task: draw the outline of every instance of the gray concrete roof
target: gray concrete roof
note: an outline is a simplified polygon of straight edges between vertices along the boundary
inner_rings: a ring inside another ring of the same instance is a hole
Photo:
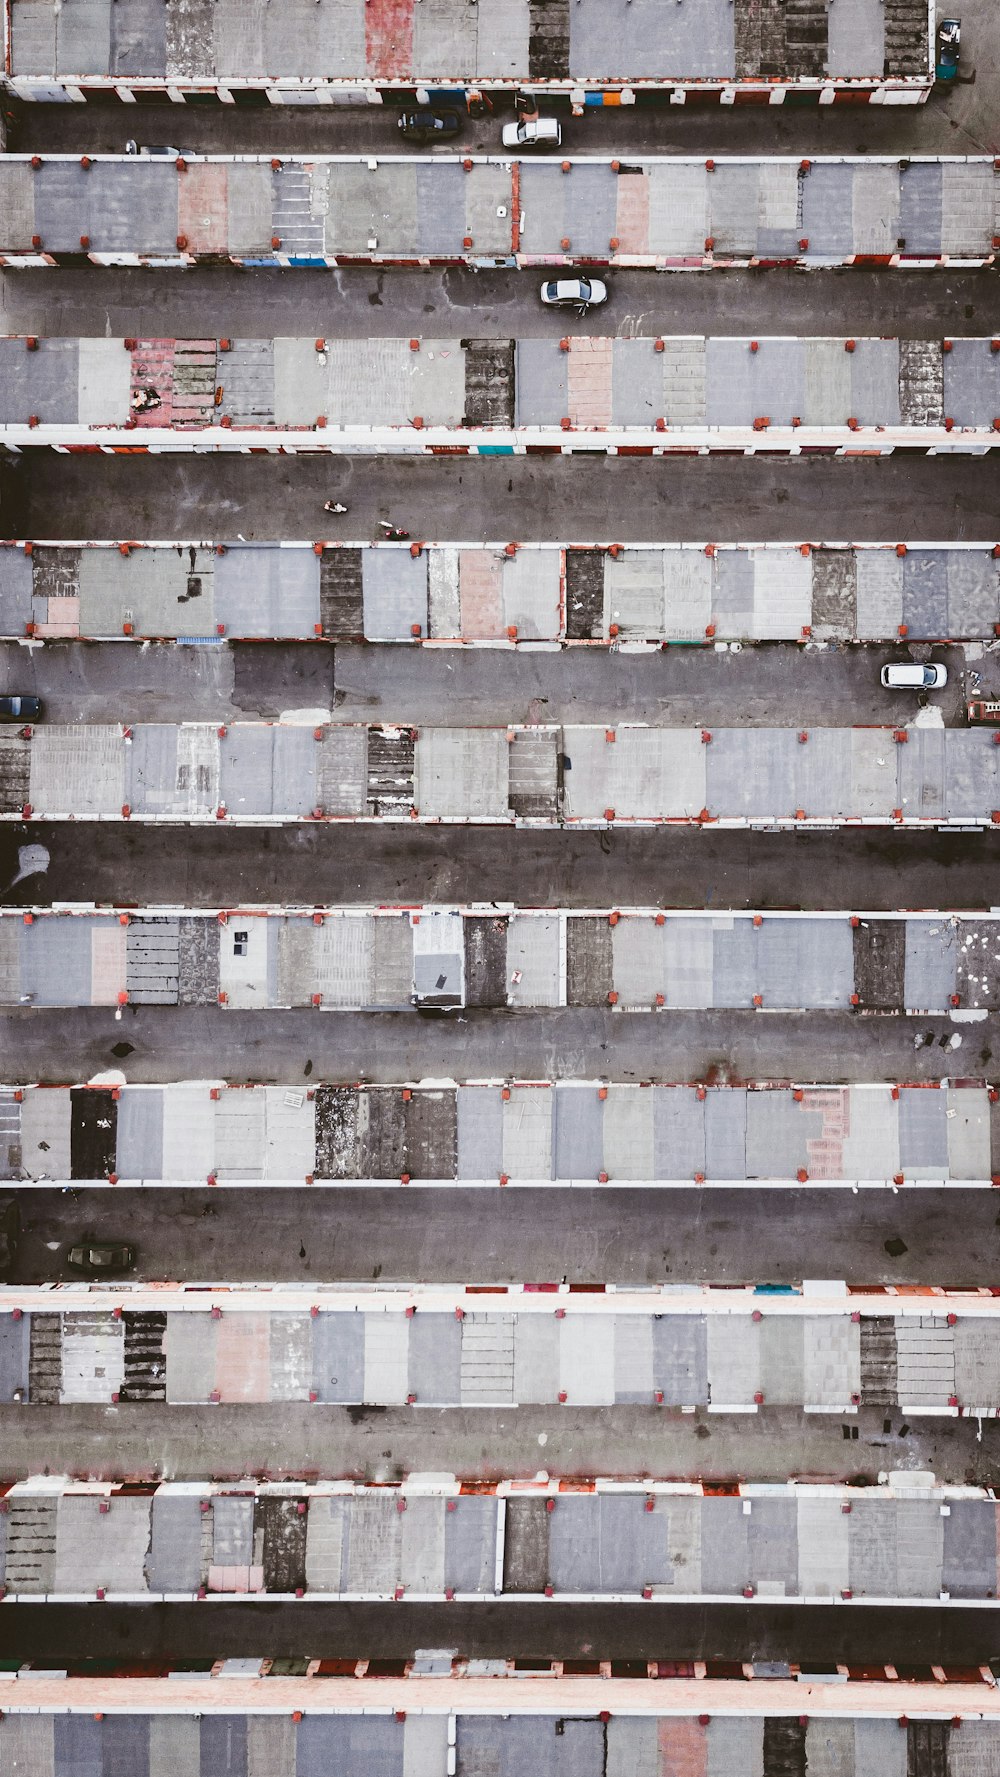
[[[192,156],[181,163],[135,156],[10,155],[0,158],[0,263],[51,255],[129,256],[170,265],[223,255],[238,263],[329,264],[360,259],[532,263],[563,262],[725,265],[778,261],[824,266],[886,260],[902,265],[933,260],[991,263],[1000,229],[1000,181],[992,157],[849,158],[833,156],[690,159],[673,156],[630,162],[594,158],[524,161],[459,153],[427,159],[416,156]]]
[[[104,1484],[75,1488],[61,1481],[17,1483],[5,1496],[0,1539],[0,1582],[9,1598],[230,1594],[372,1598],[535,1596],[591,1598],[826,1600],[850,1596],[903,1602],[997,1601],[997,1523],[994,1501],[976,1488],[935,1488],[932,1475],[896,1475],[895,1486],[862,1489],[804,1484],[743,1484],[726,1497],[704,1495],[697,1484],[588,1483],[574,1487],[506,1482],[496,1491],[461,1494],[456,1483],[404,1483],[403,1487],[241,1485],[239,1490],[188,1482],[123,1492]]]
[[[281,721],[232,724],[41,725],[0,733],[0,819],[20,821],[26,808],[39,818],[289,822],[320,818],[559,824],[600,827],[617,820],[788,824],[990,823],[1000,811],[1000,757],[989,728],[756,728],[714,729],[535,725],[506,728],[406,728],[385,724],[308,725]]]
[[[992,443],[1000,416],[1000,353],[989,338],[902,341],[892,338],[667,338],[557,337],[481,342],[456,338],[405,339],[127,340],[104,338],[0,338],[0,442],[8,432],[16,442],[38,427],[36,443],[85,438],[107,428],[135,427],[135,445],[171,433],[193,447],[197,435],[231,427],[255,433],[306,433],[318,447],[392,449],[400,429],[412,440],[423,430],[474,443],[491,431],[501,438],[547,430],[607,434],[629,430],[645,438],[727,434],[753,445],[767,430],[827,435],[842,444],[856,432],[885,431],[889,445],[902,436],[919,445],[947,426]],[[130,406],[134,393],[150,387],[160,394],[160,406],[139,411]],[[496,370],[501,358],[513,366],[496,402]],[[489,365],[484,404],[484,353]]]
[[[881,84],[883,77],[928,79],[927,12],[918,4],[900,6],[889,22],[874,0],[857,0],[846,19],[820,8],[803,25],[787,0],[777,6],[764,31],[750,0],[696,0],[683,21],[650,1],[584,1],[562,11],[539,45],[530,11],[510,0],[494,0],[481,14],[454,0],[421,10],[408,0],[368,19],[362,0],[323,10],[311,0],[285,0],[281,7],[248,9],[240,0],[217,0],[211,8],[185,6],[182,0],[130,0],[126,10],[107,0],[11,0],[9,45],[12,74],[18,78],[101,77],[124,84],[162,82],[199,88],[226,80],[264,86],[277,79],[386,85],[410,82],[512,84],[530,78],[533,88],[554,83],[620,86],[626,81],[662,84],[733,77],[809,83],[863,77]]]
[[[325,1085],[299,1093],[280,1087],[209,1084],[135,1085],[108,1090],[62,1087],[0,1088],[0,1176],[38,1180],[106,1177],[153,1181],[350,1179],[397,1182],[404,1171],[416,1180],[557,1181],[688,1181],[701,1174],[710,1182],[795,1178],[801,1170],[816,1179],[985,1181],[1000,1172],[1000,1122],[987,1087],[808,1086],[800,1088],[640,1086],[536,1082],[528,1083],[415,1086]],[[80,1136],[81,1111],[90,1103],[100,1103],[101,1134],[92,1148]]]
[[[935,914],[853,915],[663,913],[652,909],[600,909],[593,912],[504,908],[488,904],[473,908],[375,906],[345,909],[62,911],[0,911],[0,1006],[222,1005],[242,1010],[317,1005],[343,1010],[397,1010],[417,1006],[522,1008],[608,1004],[622,1011],[667,1009],[872,1010],[946,1013],[957,1007],[991,1011],[1000,1005],[1000,924],[996,919]]]
[[[1000,1115],[986,1086],[731,1086],[609,1085],[588,1081],[455,1084],[447,1081],[427,1086],[322,1085],[308,1090],[198,1082],[99,1089],[83,1087],[0,1088],[0,1177],[39,1181],[102,1178],[155,1182],[353,1180],[398,1183],[404,1173],[416,1181],[592,1182],[605,1175],[609,1183],[794,1179],[803,1172],[815,1180],[986,1181],[1000,1174]]]
[[[820,640],[895,640],[903,625],[910,640],[990,637],[1000,619],[1000,561],[992,544],[645,544],[424,544],[416,557],[406,543],[326,544],[318,554],[313,543],[138,544],[17,542],[0,543],[0,635],[62,638],[214,636],[276,638],[362,638],[371,641],[460,638],[479,641],[540,640],[704,640],[710,626],[719,640],[799,640],[807,630]]]
[[[746,1414],[763,1404],[849,1414],[855,1406],[898,1406],[905,1414],[1000,1416],[1000,1319],[991,1311],[957,1315],[928,1288],[915,1301],[884,1293],[840,1295],[833,1310],[793,1289],[696,1290],[668,1289],[633,1294],[630,1305],[600,1291],[583,1299],[542,1284],[486,1292],[399,1287],[380,1294],[319,1289],[309,1308],[278,1305],[249,1286],[238,1297],[220,1287],[216,1307],[197,1285],[144,1291],[157,1307],[129,1306],[129,1286],[109,1284],[17,1292],[31,1307],[0,1319],[0,1399],[40,1406],[125,1402],[157,1408],[223,1402],[232,1407],[268,1402],[498,1408],[569,1403],[574,1408],[640,1404]]]
[[[933,1749],[954,1777],[998,1777],[996,1710],[988,1668],[889,1669],[867,1666],[863,1682],[843,1665],[824,1675],[779,1661],[709,1662],[457,1660],[441,1650],[426,1650],[410,1661],[234,1658],[217,1661],[210,1672],[171,1664],[168,1687],[159,1676],[96,1677],[71,1667],[69,1677],[24,1664],[6,1687],[0,1754],[14,1769],[43,1770],[50,1777],[79,1777],[84,1754],[90,1771],[128,1770],[129,1777],[157,1777],[166,1769],[182,1777],[219,1777],[223,1769],[277,1777],[316,1777],[333,1769],[341,1777],[758,1777],[780,1756],[787,1768],[855,1777],[907,1777]]]
[[[996,1599],[996,1511],[981,1489],[933,1487],[933,1477],[900,1475],[895,1486],[869,1489],[801,1484],[746,1484],[722,1499],[697,1487],[622,1481],[561,1491],[559,1485],[506,1484],[497,1492],[462,1494],[452,1486],[356,1487],[243,1486],[239,1492],[186,1481],[124,1494],[114,1488],[21,1482],[5,1494],[0,1579],[8,1598],[127,1596],[175,1594],[296,1594],[358,1598],[542,1596],[581,1598],[839,1599],[846,1596],[917,1601]]]
[[[627,1684],[645,1662],[566,1662],[589,1676],[556,1677],[542,1661],[521,1667],[486,1659],[457,1664],[455,1681],[439,1676],[443,1661],[430,1658],[428,1679],[335,1678],[345,1662],[309,1661],[311,1677],[297,1679],[307,1661],[229,1659],[205,1674],[171,1671],[172,1711],[161,1702],[162,1680],[89,1683],[75,1677],[61,1683],[25,1667],[5,1690],[5,1713],[0,1725],[0,1754],[14,1770],[44,1771],[47,1777],[79,1777],[80,1770],[127,1770],[130,1777],[219,1777],[224,1769],[286,1777],[314,1777],[334,1769],[339,1777],[658,1777],[759,1777],[779,1754],[795,1768],[847,1777],[908,1777],[931,1744],[955,1777],[1000,1777],[996,1721],[976,1714],[990,1708],[985,1684],[903,1680],[871,1686],[840,1684],[837,1712],[817,1695],[835,1685],[779,1663],[745,1662],[741,1677],[758,1679],[752,1698],[733,1699],[722,1679],[667,1680],[655,1661],[647,1666],[652,1684]],[[381,1661],[360,1662],[357,1671],[379,1671]],[[684,1711],[665,1691],[683,1689]],[[877,1702],[858,1692],[878,1690]]]

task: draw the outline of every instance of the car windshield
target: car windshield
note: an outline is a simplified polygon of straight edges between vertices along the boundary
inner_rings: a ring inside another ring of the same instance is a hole
[[[577,283],[577,293],[580,300],[585,301],[589,301],[592,293],[591,286],[588,280],[584,279],[580,279]]]

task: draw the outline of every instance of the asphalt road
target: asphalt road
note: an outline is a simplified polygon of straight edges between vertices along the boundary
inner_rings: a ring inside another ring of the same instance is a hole
[[[461,726],[521,722],[606,722],[627,711],[629,720],[660,726],[759,726],[830,727],[909,723],[919,708],[916,695],[883,690],[879,668],[886,660],[933,659],[948,666],[949,684],[920,699],[948,725],[963,725],[967,695],[965,649],[916,646],[849,647],[785,644],[654,651],[638,654],[600,649],[431,649],[411,646],[252,642],[221,647],[71,642],[0,642],[0,685],[43,697],[45,720],[61,723],[88,723],[203,720],[215,722],[316,711],[339,721],[394,721]],[[984,656],[980,646],[972,650],[977,696],[1000,695],[999,642]]]
[[[31,822],[0,824],[0,901],[7,905],[71,902],[218,908],[272,904],[304,906],[375,901],[508,902],[524,905],[580,907],[635,905],[708,909],[987,910],[998,901],[996,833],[973,833],[846,829],[823,833],[727,832],[666,827],[598,832],[446,827],[311,825],[238,829],[211,825],[181,829],[125,824]],[[37,851],[49,861],[45,872],[17,880],[22,852],[26,869]]]
[[[0,1656],[22,1660],[78,1663],[82,1654],[121,1662],[213,1660],[228,1657],[412,1657],[418,1649],[447,1648],[462,1657],[539,1659],[582,1658],[705,1659],[796,1662],[815,1672],[830,1672],[839,1664],[977,1666],[1000,1651],[1000,1613],[993,1607],[926,1609],[868,1606],[858,1603],[803,1607],[765,1603],[679,1606],[654,1602],[605,1606],[540,1603],[333,1605],[310,1603],[229,1602],[221,1598],[186,1605],[5,1605],[0,1612]]]
[[[491,1482],[546,1473],[573,1477],[603,1475],[714,1480],[783,1481],[793,1478],[875,1484],[879,1473],[900,1469],[930,1471],[943,1483],[997,1485],[1000,1435],[996,1420],[979,1425],[974,1420],[906,1418],[894,1409],[869,1409],[854,1415],[804,1414],[797,1408],[766,1408],[745,1415],[669,1413],[652,1405],[581,1410],[563,1406],[472,1410],[410,1407],[330,1407],[286,1402],[184,1407],[171,1405],[0,1407],[4,1480],[47,1472],[78,1477],[191,1480],[348,1478],[375,1483],[396,1483],[409,1473],[443,1473]]]
[[[635,1285],[667,1281],[800,1283],[804,1275],[862,1283],[960,1285],[994,1276],[1000,1251],[1000,1200],[989,1190],[919,1188],[851,1190],[813,1186],[806,1189],[576,1189],[522,1190],[308,1187],[278,1190],[94,1187],[69,1194],[37,1187],[20,1193],[23,1232],[18,1263],[10,1281],[36,1283],[72,1278],[64,1260],[68,1247],[82,1238],[139,1240],[138,1276],[148,1280],[399,1281],[413,1283],[517,1282],[562,1279]]]
[[[3,274],[0,332],[125,337],[283,336],[390,337],[402,336],[559,337],[568,334],[654,337],[659,334],[798,335],[849,333],[924,338],[978,336],[1000,331],[1000,283],[992,271],[740,269],[674,273],[622,268],[608,272],[609,302],[579,319],[573,311],[547,312],[539,301],[543,270],[440,268],[421,269],[344,267],[338,269],[201,267],[185,270],[88,266],[80,270],[14,269]]]
[[[64,456],[41,449],[29,452],[0,483],[1,528],[4,536],[75,540],[88,537],[177,539],[241,534],[248,539],[314,539],[347,534],[330,528],[323,501],[336,497],[350,506],[350,534],[371,536],[380,517],[390,517],[418,538],[540,540],[600,537],[620,541],[961,541],[987,542],[1000,533],[997,467],[990,457],[914,457],[898,453],[884,459],[690,458],[527,457],[523,458],[340,458],[336,457]]]
[[[577,1007],[515,1014],[338,1013],[306,1008],[297,1011],[241,1012],[220,1008],[136,1007],[123,1009],[16,1010],[0,1016],[0,1050],[20,1082],[73,1083],[114,1066],[119,1058],[127,1081],[168,1082],[180,1077],[300,1084],[303,1079],[393,1083],[443,1077],[461,1080],[606,1078],[612,1081],[697,1082],[705,1080],[794,1081],[812,1083],[939,1080],[948,1077],[982,1077],[1000,1048],[1000,1013],[957,1029],[948,1019],[842,1013],[682,1012],[643,1015]]]

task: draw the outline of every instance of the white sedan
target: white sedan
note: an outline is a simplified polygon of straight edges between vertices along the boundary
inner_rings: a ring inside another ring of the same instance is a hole
[[[602,304],[607,300],[607,287],[602,280],[582,277],[572,277],[547,282],[542,285],[540,293],[542,303],[547,306],[564,306],[575,307],[581,315],[586,313],[590,306]]]

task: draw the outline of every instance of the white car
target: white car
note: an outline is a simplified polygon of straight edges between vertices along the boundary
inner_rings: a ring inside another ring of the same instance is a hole
[[[187,150],[167,145],[138,145],[134,139],[129,139],[126,144],[125,151],[127,155],[149,158],[156,158],[174,160],[181,158],[188,159],[193,157],[196,151]]]
[[[574,306],[582,316],[591,306],[602,304],[607,300],[607,287],[600,279],[575,276],[546,282],[541,287],[540,296],[544,306]]]
[[[541,144],[557,146],[561,145],[561,126],[555,118],[522,118],[504,125],[502,131],[502,141],[505,148],[529,147]]]
[[[940,689],[947,684],[947,668],[939,664],[916,664],[904,662],[887,663],[882,669],[880,677],[882,686],[888,689],[913,690]]]

